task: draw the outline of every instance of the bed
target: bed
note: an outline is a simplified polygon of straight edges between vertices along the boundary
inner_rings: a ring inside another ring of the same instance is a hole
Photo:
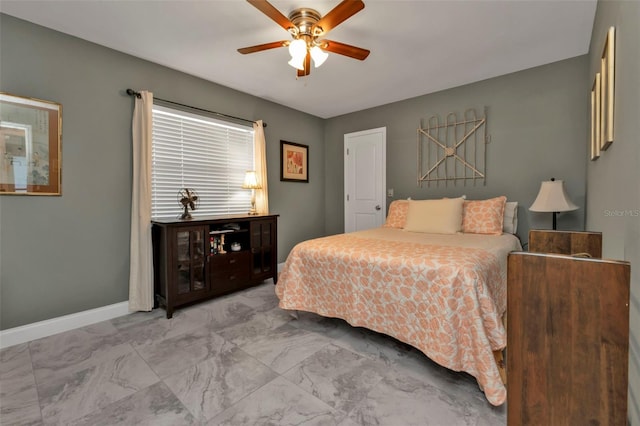
[[[276,291],[282,309],[313,312],[322,316],[340,318],[355,326],[360,326],[389,335],[418,349],[438,364],[456,371],[464,371],[475,377],[491,405],[502,405],[506,399],[506,389],[493,353],[506,347],[506,333],[502,318],[506,311],[506,269],[508,252],[521,249],[519,239],[510,232],[503,232],[506,200],[500,196],[502,209],[496,208],[494,216],[500,215],[500,229],[490,233],[459,232],[475,228],[464,228],[467,201],[460,202],[460,224],[446,232],[416,232],[410,225],[414,203],[408,202],[401,206],[392,204],[384,227],[303,241],[292,249],[279,276]],[[434,217],[427,214],[429,221],[426,231],[443,231],[433,227]],[[482,214],[485,222],[487,214],[485,207]]]

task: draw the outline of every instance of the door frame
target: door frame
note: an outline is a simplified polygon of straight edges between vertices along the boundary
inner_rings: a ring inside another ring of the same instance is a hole
[[[343,201],[344,205],[343,212],[343,221],[344,219],[343,231],[346,232],[347,220],[347,201],[348,189],[347,184],[348,170],[347,151],[349,147],[348,144],[348,138],[356,136],[360,136],[372,133],[382,133],[382,145],[383,145],[381,154],[382,158],[381,185],[381,194],[382,200],[381,204],[382,214],[382,223],[383,225],[386,218],[386,140],[387,142],[386,133],[386,126],[382,127],[374,128],[355,132],[345,133],[343,143],[343,162],[344,166],[343,189]]]

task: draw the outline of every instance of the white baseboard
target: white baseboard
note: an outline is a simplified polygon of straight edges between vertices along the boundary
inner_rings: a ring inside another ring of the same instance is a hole
[[[119,303],[50,319],[5,330],[0,330],[0,349],[6,348],[12,346],[78,328],[88,325],[122,316],[129,314],[128,305],[128,301]],[[283,262],[277,265],[278,272],[280,272],[285,263]]]
[[[122,316],[129,314],[128,301],[110,305],[46,320],[9,329],[0,331],[0,349],[12,346],[45,337],[99,322]]]

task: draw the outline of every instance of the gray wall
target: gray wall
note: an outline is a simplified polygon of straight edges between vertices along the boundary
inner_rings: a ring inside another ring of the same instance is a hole
[[[521,203],[519,233],[525,241],[528,228],[550,228],[550,215],[527,212],[541,181],[553,177],[565,179],[570,196],[582,209],[559,216],[560,229],[583,229],[586,215],[586,229],[603,231],[605,256],[632,261],[631,345],[629,411],[633,424],[640,424],[640,272],[640,218],[605,215],[605,210],[640,210],[640,145],[640,110],[639,3],[606,1],[598,4],[590,55],[580,57],[328,120],[324,120],[160,66],[0,14],[0,91],[63,103],[63,197],[0,196],[0,330],[126,300],[128,296],[129,224],[131,173],[130,124],[133,101],[122,93],[124,88],[149,89],[162,98],[267,122],[266,134],[271,211],[280,214],[279,261],[283,261],[292,246],[300,240],[343,231],[343,169],[342,146],[344,133],[387,126],[387,187],[395,189],[396,197],[428,198],[464,194],[473,199],[503,194]],[[422,117],[488,106],[488,130],[493,140],[488,147],[487,186],[418,188],[415,182],[416,129]],[[617,28],[616,141],[596,162],[587,161],[588,95],[606,29],[613,24]],[[310,184],[279,182],[279,139],[310,145]]]
[[[616,32],[616,48],[614,144],[595,161],[587,161],[587,229],[603,232],[603,257],[631,261],[630,348],[629,379],[629,414],[632,425],[640,425],[640,134],[640,51],[638,42],[640,38],[640,1],[599,1],[590,46],[589,83],[584,90],[589,89],[597,71],[607,30],[614,25]]]
[[[395,199],[404,198],[425,199],[466,194],[468,199],[478,199],[504,195],[510,200],[519,202],[519,219],[518,234],[524,242],[528,240],[528,228],[551,228],[551,214],[529,212],[528,208],[535,199],[542,181],[554,177],[565,181],[568,192],[580,210],[558,215],[558,229],[584,229],[585,201],[585,164],[588,117],[585,108],[589,98],[584,88],[588,86],[588,60],[587,55],[419,97],[329,119],[325,125],[326,165],[325,226],[328,234],[344,232],[343,155],[343,133],[387,126],[387,187],[395,190]],[[482,112],[484,106],[488,106],[487,123],[491,141],[487,147],[486,186],[443,185],[419,188],[416,183],[416,133],[421,121],[437,114],[444,118],[450,112],[462,113],[470,107]]]
[[[0,14],[0,91],[58,102],[63,104],[62,197],[0,196],[0,330],[128,300],[128,290],[131,180],[132,176],[131,131],[132,99],[124,94],[125,88],[146,89],[165,99],[251,119],[261,119],[268,123],[266,134],[270,208],[272,213],[279,214],[279,261],[284,261],[291,247],[299,241],[324,235],[324,178],[323,120],[288,108],[75,38]],[[279,181],[279,139],[309,144],[310,180],[308,184]]]
[[[63,103],[63,197],[0,196],[0,255],[1,329],[8,328],[126,300],[128,295],[128,257],[131,172],[130,125],[133,100],[123,94],[124,88],[147,89],[165,99],[267,122],[266,134],[271,212],[280,214],[279,261],[283,261],[293,245],[301,240],[343,231],[343,170],[342,147],[344,133],[382,126],[387,126],[387,186],[396,190],[396,197],[426,198],[464,194],[473,199],[502,194],[520,202],[520,234],[525,241],[528,226],[550,227],[550,214],[531,214],[525,209],[534,199],[541,181],[553,176],[564,179],[576,204],[584,206],[584,157],[586,153],[586,112],[577,107],[588,100],[582,88],[587,85],[585,58],[578,58],[324,121],[312,116],[5,15],[0,15],[0,91]],[[416,188],[414,168],[416,131],[420,118],[487,105],[488,109],[488,129],[493,139],[488,148],[487,185],[478,187]],[[279,139],[310,145],[310,184],[279,182]],[[583,209],[560,216],[559,223],[562,228],[583,229]]]

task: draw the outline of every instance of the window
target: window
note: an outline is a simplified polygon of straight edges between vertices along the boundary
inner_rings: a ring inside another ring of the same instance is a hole
[[[214,119],[210,117],[174,109],[159,105],[153,105],[152,161],[152,218],[159,219],[178,218],[183,210],[177,199],[179,190],[186,187],[194,189],[200,198],[196,214],[205,215],[246,213],[250,207],[251,192],[241,188],[246,170],[254,170],[254,154],[253,129]]]

